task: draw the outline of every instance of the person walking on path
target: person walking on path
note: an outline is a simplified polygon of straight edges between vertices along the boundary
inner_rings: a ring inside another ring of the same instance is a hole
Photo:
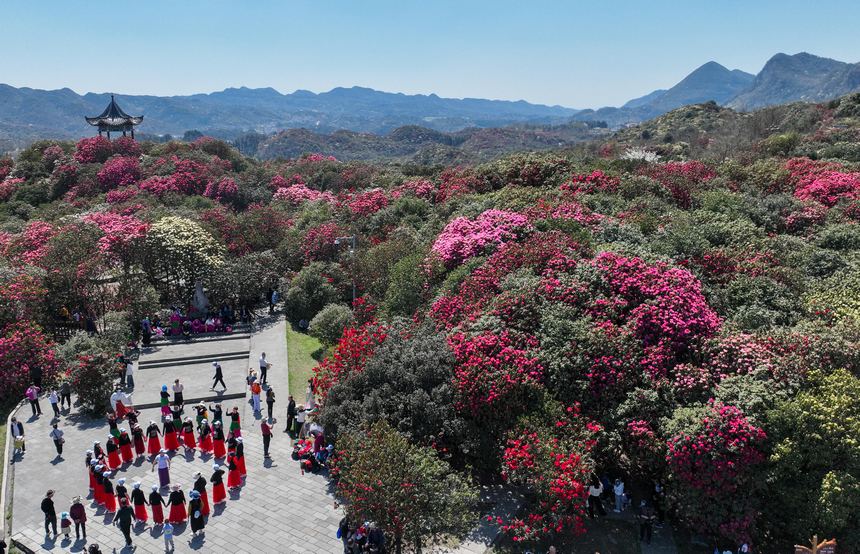
[[[64,536],[65,540],[69,540],[70,538],[71,527],[72,523],[71,518],[68,512],[63,511],[60,515],[60,531]]]
[[[264,450],[264,458],[269,460],[269,449],[272,436],[272,427],[266,420],[262,420],[260,425],[262,434]]]
[[[241,476],[244,477],[247,475],[244,453],[244,447],[243,440],[240,436],[236,440],[237,442],[235,454],[236,462]]]
[[[169,405],[170,403],[170,398],[168,390],[167,385],[162,385],[160,393],[160,407],[162,416],[170,415],[170,409]]]
[[[173,524],[183,523],[187,518],[186,505],[186,498],[184,493],[181,489],[179,484],[174,484],[171,488],[171,492],[168,501],[171,507],[169,512],[168,521]]]
[[[206,490],[207,482],[206,478],[202,476],[202,472],[195,472],[193,476],[195,480],[193,484],[193,490],[198,493],[201,501],[201,510],[204,517],[209,515],[210,509],[208,495]]]
[[[103,499],[106,512],[117,512],[117,507],[114,487],[110,479],[112,472],[110,471],[105,471],[103,474]]]
[[[71,505],[69,513],[75,527],[76,538],[78,541],[81,537],[81,532],[83,535],[83,539],[86,540],[86,525],[87,517],[85,508],[82,502],[81,496],[76,496],[71,499]]]
[[[254,382],[251,386],[252,399],[253,405],[253,409],[255,414],[260,414],[261,410],[260,397],[262,392],[262,388],[259,382]]]
[[[228,478],[227,485],[230,490],[238,489],[241,485],[241,477],[238,466],[236,461],[235,454],[229,454],[227,458],[228,472]]]
[[[163,448],[153,462],[152,467],[152,471],[154,471],[157,464],[158,468],[159,482],[161,487],[165,487],[169,485],[170,481],[170,476],[169,471],[171,463],[170,457],[169,457]]]
[[[134,362],[130,361],[126,363],[125,372],[124,378],[125,377],[126,388],[133,389],[135,386],[133,375],[134,369]]]
[[[614,481],[613,489],[615,500],[615,507],[614,512],[619,513],[623,510],[624,506],[624,492],[625,486],[623,480],[619,478]]]
[[[172,416],[168,415],[165,419],[163,427],[164,445],[164,449],[172,451],[178,450],[179,445]]]
[[[183,404],[184,398],[183,396],[184,386],[177,377],[172,386],[174,396],[173,401],[174,406],[180,406]]]
[[[21,438],[21,451],[25,453],[25,446],[23,442],[23,439],[25,435],[24,428],[23,424],[15,417],[12,417],[10,421],[11,425],[12,436],[16,438]]]
[[[288,395],[287,418],[286,427],[284,432],[290,433],[292,429],[295,419],[297,411],[296,410],[296,404],[294,399],[292,395]]]
[[[137,424],[132,425],[132,434],[135,453],[135,457],[143,457],[146,453],[146,448],[144,438],[144,432],[142,428]]]
[[[138,522],[146,523],[148,519],[148,514],[146,508],[147,500],[145,494],[140,488],[141,483],[136,481],[133,485],[133,489],[131,495],[131,501],[133,506],[135,518]]]
[[[229,430],[235,437],[241,436],[241,429],[240,416],[239,411],[237,406],[234,406],[232,410],[229,414],[231,421],[230,425]]]
[[[123,500],[119,511],[115,515],[113,522],[114,525],[119,527],[121,530],[125,539],[126,546],[132,546],[131,529],[132,522],[134,518],[134,513],[127,500]]]
[[[126,429],[122,428],[120,431],[120,435],[118,441],[122,462],[123,464],[132,462],[134,458],[131,439]]]
[[[66,380],[61,383],[59,393],[60,391],[60,408],[62,409],[65,404],[67,409],[71,410],[71,386],[68,380]]]
[[[313,379],[308,379],[308,383],[306,389],[306,400],[305,405],[308,410],[312,410],[316,407],[315,394],[315,387]]]
[[[212,364],[214,368],[215,373],[213,378],[213,382],[212,386],[209,390],[214,390],[216,385],[220,382],[224,390],[228,389],[223,379],[223,373],[221,365],[218,361],[213,361]]]
[[[259,360],[260,376],[260,380],[261,384],[267,384],[267,374],[268,370],[272,365],[266,360],[266,356],[265,352],[262,352]]]
[[[54,414],[54,419],[59,419],[60,415],[61,415],[59,405],[60,398],[58,393],[55,389],[51,389],[48,398],[52,409]]]
[[[194,425],[190,417],[186,417],[186,418],[182,425],[182,432],[183,446],[187,452],[189,449],[193,451],[196,447],[196,443],[194,435]]]
[[[226,455],[225,442],[225,438],[223,428],[221,421],[215,421],[212,434],[213,438],[213,454],[215,458],[222,458]]]
[[[123,500],[128,501],[129,499],[128,489],[125,485],[126,480],[125,478],[121,478],[117,480],[117,484],[115,488],[115,495],[119,503],[121,504]]]
[[[173,535],[174,531],[173,525],[168,522],[166,522],[163,527],[163,535],[165,546],[165,552],[171,552],[175,550]]]
[[[275,393],[272,387],[269,387],[266,393],[266,400],[268,415],[269,422],[272,422],[274,417],[273,408],[275,401]]]
[[[192,535],[196,536],[203,533],[205,527],[205,523],[200,495],[197,491],[193,490],[189,494],[188,513]]]
[[[307,411],[305,409],[303,405],[299,405],[297,409],[296,415],[294,435],[300,437],[298,438],[303,438],[303,428],[305,423]]]
[[[603,492],[603,486],[597,477],[593,478],[591,486],[589,488],[589,494],[587,502],[588,506],[588,514],[591,519],[595,519],[595,510],[602,516],[607,515],[602,504],[601,498],[600,498]]]
[[[58,423],[52,424],[52,429],[49,435],[53,441],[56,449],[58,458],[62,458],[63,445],[65,441],[63,437],[64,432],[58,428]]]
[[[210,483],[212,483],[212,496],[213,506],[226,501],[226,492],[223,480],[224,471],[218,463],[212,465],[213,472],[210,478]]]
[[[26,399],[29,401],[32,411],[32,416],[42,415],[41,409],[39,403],[38,396],[41,390],[41,389],[34,384],[30,384],[32,385],[26,390],[25,395]]]
[[[198,430],[199,434],[199,447],[202,453],[211,453],[213,450],[213,442],[211,428],[205,418],[201,422]]]
[[[159,485],[152,485],[149,497],[149,503],[152,514],[153,521],[155,525],[162,525],[164,522],[164,516],[163,507],[168,506],[159,490]]]
[[[46,495],[41,502],[41,510],[45,517],[45,534],[47,537],[50,533],[49,527],[52,530],[55,537],[57,534],[57,517],[53,500],[55,492],[53,489],[47,491]]]
[[[638,518],[640,525],[640,541],[644,541],[650,545],[653,531],[653,524],[656,517],[653,507],[648,504],[644,499],[640,503]]]

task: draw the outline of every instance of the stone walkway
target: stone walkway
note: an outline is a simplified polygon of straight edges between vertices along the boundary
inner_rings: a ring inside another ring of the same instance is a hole
[[[248,474],[245,486],[209,517],[205,536],[192,539],[188,526],[177,526],[175,538],[176,552],[228,552],[235,554],[290,552],[313,553],[342,553],[342,546],[335,533],[342,514],[336,508],[325,476],[301,473],[298,463],[290,459],[291,441],[284,431],[288,381],[285,323],[281,316],[259,319],[251,338],[159,345],[141,356],[141,368],[135,372],[135,403],[146,404],[157,400],[161,384],[179,377],[186,384],[185,397],[211,396],[212,360],[229,353],[246,352],[248,357],[232,356],[222,363],[229,393],[245,392],[244,377],[249,367],[256,367],[260,352],[264,350],[273,365],[268,378],[276,393],[275,411],[278,415],[268,461],[263,459],[259,422],[245,398],[224,401],[224,408],[240,406]],[[58,458],[49,436],[51,408],[45,399],[41,401],[44,416],[31,419],[29,405],[19,410],[18,417],[24,421],[27,438],[27,453],[15,459],[12,504],[12,537],[18,544],[33,552],[83,552],[86,545],[83,541],[68,540],[46,538],[39,505],[48,487],[56,490],[55,501],[57,513],[68,509],[71,496],[88,493],[88,478],[84,466],[84,454],[94,440],[106,441],[109,429],[103,420],[94,421],[65,411],[59,425],[65,432],[64,458]],[[160,527],[138,525],[134,530],[134,550],[125,548],[121,531],[109,524],[110,518],[87,499],[88,538],[99,543],[104,552],[164,552]],[[171,478],[189,492],[195,470],[211,476],[212,456],[184,455],[181,449],[172,459]],[[125,477],[129,486],[138,479],[146,492],[158,480],[147,461],[140,459],[120,470],[114,478]],[[157,407],[143,410],[140,419],[144,427],[150,419],[161,421]]]

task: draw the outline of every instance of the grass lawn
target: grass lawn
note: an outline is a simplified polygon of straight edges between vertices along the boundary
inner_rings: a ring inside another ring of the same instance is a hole
[[[586,520],[587,532],[582,536],[534,545],[528,545],[531,552],[543,553],[548,551],[549,546],[554,545],[559,553],[582,554],[640,554],[640,544],[638,540],[638,527],[632,521],[612,518],[599,518],[594,520]],[[525,551],[524,547],[502,538],[499,544],[489,550],[494,554],[520,554]]]
[[[291,325],[287,330],[287,338],[290,394],[295,398],[297,404],[303,404],[305,400],[305,393],[308,379],[312,377],[312,370],[324,356],[324,350],[322,345],[317,339],[299,331]]]

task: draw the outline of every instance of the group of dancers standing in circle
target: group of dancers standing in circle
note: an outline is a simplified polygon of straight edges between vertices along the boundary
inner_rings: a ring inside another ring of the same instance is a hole
[[[196,426],[190,417],[182,418],[183,407],[181,395],[171,407],[165,400],[167,388],[165,384],[162,388],[162,426],[151,420],[145,430],[138,423],[138,411],[117,402],[115,412],[107,415],[110,433],[104,449],[98,440],[86,454],[86,465],[94,500],[109,513],[132,505],[135,520],[145,523],[149,520],[148,505],[154,525],[185,523],[189,518],[193,534],[203,531],[210,508],[207,484],[212,483],[212,505],[226,502],[227,491],[242,488],[247,473],[238,407],[234,407],[226,414],[230,419],[229,430],[225,437],[220,403],[208,408],[203,402],[193,407],[196,411]],[[225,458],[223,465],[216,462],[212,466],[212,473],[208,480],[199,472],[194,473],[192,489],[187,498],[181,486],[170,479],[171,454],[181,447],[188,453],[197,449],[218,459]],[[141,488],[141,482],[134,482],[129,492],[125,478],[117,478],[115,487],[112,480],[121,466],[148,455],[154,472],[158,468],[159,484],[151,486],[151,492],[147,495]],[[132,430],[131,435],[118,424],[123,418],[127,419]],[[166,501],[161,491],[169,486],[169,492]],[[208,423],[211,410],[212,424]],[[163,509],[169,507],[166,517]],[[224,481],[225,472],[227,476],[226,488]]]

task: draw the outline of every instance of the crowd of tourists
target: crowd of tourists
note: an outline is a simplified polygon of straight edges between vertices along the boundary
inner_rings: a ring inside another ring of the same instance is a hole
[[[254,319],[253,311],[246,303],[238,307],[224,301],[219,309],[208,309],[204,313],[190,306],[184,309],[176,306],[171,307],[167,316],[163,318],[156,314],[150,317],[144,317],[140,322],[143,347],[149,346],[153,337],[159,338],[167,336],[182,336],[190,340],[192,335],[204,333],[231,333],[236,322],[249,323]]]

